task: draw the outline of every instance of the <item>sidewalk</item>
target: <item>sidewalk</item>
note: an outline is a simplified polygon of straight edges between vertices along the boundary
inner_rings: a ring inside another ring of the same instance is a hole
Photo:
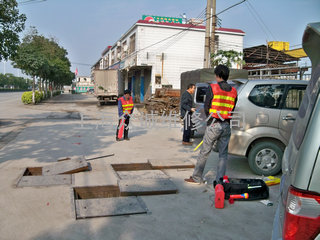
[[[144,129],[138,127],[129,132],[130,141],[115,142],[115,129],[116,125],[96,128],[99,120],[88,120],[93,129],[80,129],[80,119],[43,119],[32,122],[17,135],[15,139],[3,148],[0,153],[0,212],[0,239],[66,239],[70,240],[91,239],[230,239],[263,239],[270,239],[273,217],[276,206],[268,207],[257,201],[249,202],[236,202],[231,206],[225,200],[225,209],[215,209],[213,205],[214,196],[213,187],[204,185],[196,186],[186,184],[183,180],[192,174],[192,169],[171,169],[163,170],[179,189],[177,194],[151,196],[141,196],[149,210],[147,214],[111,217],[91,218],[80,220],[75,220],[72,209],[71,192],[71,186],[30,187],[18,188],[15,185],[25,168],[29,167],[44,166],[57,161],[59,157],[78,155],[106,155],[114,152],[115,156],[98,160],[107,164],[116,163],[143,163],[151,159],[187,159],[195,163],[197,154],[192,152],[193,148],[182,146],[181,141],[182,134],[179,128]],[[230,157],[228,165],[228,175],[234,177],[258,177],[252,174],[245,159]],[[214,176],[217,154],[211,153],[205,172],[210,170]],[[278,190],[278,186],[270,187],[270,200],[275,203]],[[116,106],[102,108],[106,112],[116,112]],[[202,140],[196,139],[197,143]]]

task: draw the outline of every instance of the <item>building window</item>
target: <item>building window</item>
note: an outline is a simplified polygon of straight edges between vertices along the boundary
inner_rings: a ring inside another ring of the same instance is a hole
[[[132,53],[135,52],[135,34],[133,34],[130,38],[130,52],[128,53]]]
[[[127,45],[127,41],[124,41],[122,45],[121,52],[122,57],[126,57],[127,55],[128,46]]]
[[[111,64],[112,66],[115,62],[115,52],[114,50],[111,54]]]
[[[219,50],[219,35],[215,35],[215,46],[214,47],[215,51]]]
[[[118,46],[116,52],[117,53],[116,56],[117,61],[121,59],[121,46]]]
[[[161,84],[161,75],[160,74],[156,74],[155,77],[155,84]]]

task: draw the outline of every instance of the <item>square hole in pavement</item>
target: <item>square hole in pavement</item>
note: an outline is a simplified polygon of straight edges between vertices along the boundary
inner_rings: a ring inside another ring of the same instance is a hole
[[[75,200],[82,199],[104,198],[108,198],[119,197],[120,195],[120,190],[118,186],[95,186],[93,187],[75,187],[73,188]]]
[[[146,170],[153,170],[152,165],[149,163],[129,163],[127,164],[111,164],[111,165],[115,171],[129,171]]]
[[[75,218],[80,219],[97,217],[118,216],[125,215],[140,214],[147,213],[147,208],[143,200],[138,197],[133,196],[125,197],[120,197],[120,191],[118,186],[95,186],[93,187],[77,187],[73,188],[74,194],[74,198]]]
[[[42,174],[42,167],[30,167],[26,168],[26,169],[23,174],[23,176],[41,176]]]

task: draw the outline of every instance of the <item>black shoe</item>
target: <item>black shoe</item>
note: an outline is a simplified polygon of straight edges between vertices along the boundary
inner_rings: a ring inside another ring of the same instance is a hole
[[[131,139],[127,137],[128,138],[125,138],[123,139],[129,141]]]
[[[116,137],[116,141],[123,141],[123,139],[120,139]]]

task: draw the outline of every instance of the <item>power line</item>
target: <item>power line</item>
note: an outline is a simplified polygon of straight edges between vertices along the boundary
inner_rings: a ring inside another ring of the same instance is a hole
[[[262,27],[262,31],[263,30],[267,37],[267,39],[269,34],[266,32],[269,32],[271,37],[274,39],[276,39],[276,38],[265,23],[251,3],[247,0],[247,2],[246,3],[248,8],[250,12],[256,20],[258,24]]]
[[[92,66],[92,64],[83,63],[71,62],[70,63],[72,64],[79,65]]]
[[[41,3],[46,1],[48,0],[28,0],[24,1],[18,2],[19,5],[28,5],[37,3]]]
[[[231,6],[227,8],[216,14],[216,16],[234,7],[241,4],[246,1],[248,0],[244,0]]]
[[[204,10],[195,18],[200,19],[204,17],[205,17],[206,12],[206,8],[204,8]]]

